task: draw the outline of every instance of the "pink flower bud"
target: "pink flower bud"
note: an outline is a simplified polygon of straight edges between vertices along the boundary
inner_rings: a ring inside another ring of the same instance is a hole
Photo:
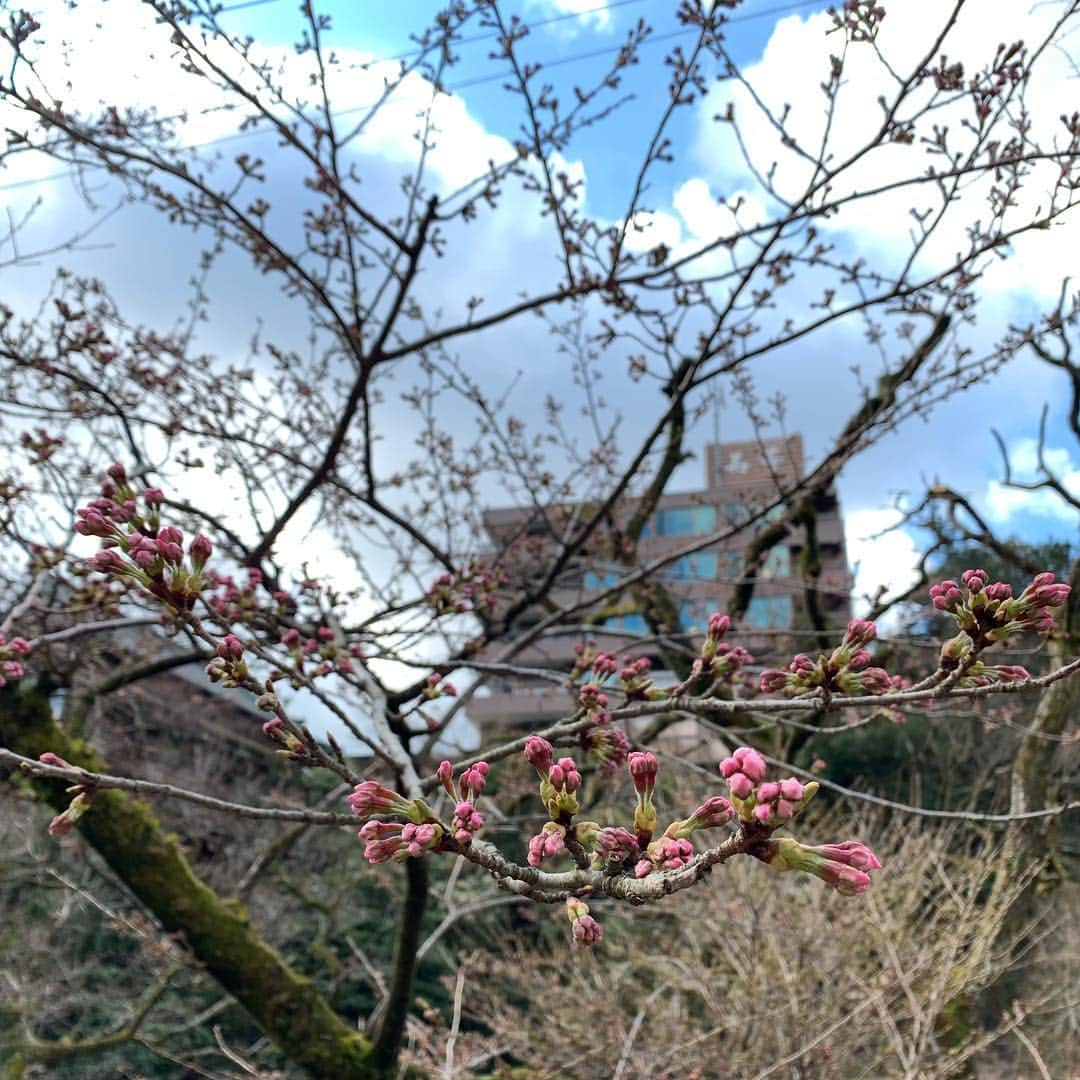
[[[854,841],[847,841],[839,844],[827,844],[814,849],[824,855],[828,859],[865,871],[880,869],[882,865],[874,853],[864,844]]]
[[[213,546],[211,540],[200,532],[194,537],[189,546],[189,552],[193,566],[199,571],[208,562],[213,552]]]
[[[876,625],[870,620],[856,619],[849,622],[844,639],[845,644],[857,647],[865,646],[876,638]]]
[[[738,762],[740,770],[754,782],[758,782],[764,777],[767,767],[764,759],[758,751],[749,747],[739,747],[733,754],[734,759]]]
[[[767,693],[774,693],[782,690],[786,687],[789,673],[775,669],[767,669],[761,672],[759,685],[762,692]]]
[[[728,782],[729,788],[733,795],[741,799],[747,799],[753,790],[753,784],[749,777],[739,771],[728,778]]]
[[[348,802],[355,813],[359,816],[365,817],[378,813],[408,813],[409,805],[404,797],[374,780],[368,780],[357,784],[352,794],[348,796]]]
[[[124,466],[119,462],[114,462],[106,469],[106,473],[117,485],[124,485],[127,481],[127,475]]]
[[[780,793],[780,787],[779,783],[772,781],[760,783],[755,793],[756,798],[759,803],[766,802],[770,802],[776,799]]]
[[[646,794],[651,793],[654,787],[658,771],[658,761],[653,753],[636,751],[629,754],[627,759],[629,771],[633,780],[635,790],[640,794]]]
[[[147,487],[144,492],[144,500],[149,508],[156,510],[160,508],[164,501],[164,493],[161,489]]]
[[[797,801],[802,798],[803,792],[803,786],[799,781],[793,778],[788,778],[781,781],[779,786],[780,792],[783,798],[793,801]]]
[[[728,800],[722,796],[717,795],[710,798],[693,812],[692,819],[698,828],[711,828],[720,827],[727,823],[734,815],[734,809]]]
[[[964,571],[961,576],[962,583],[968,588],[969,592],[976,593],[980,592],[988,580],[988,575],[986,571],[981,569],[970,569]]]
[[[554,786],[565,788],[566,792],[574,793],[581,785],[581,776],[573,760],[566,756],[557,762],[549,776]],[[555,782],[554,773],[557,768],[563,779],[559,782]]]
[[[600,830],[597,836],[596,849],[608,862],[622,862],[639,853],[639,847],[636,837],[628,830],[622,827],[608,827]]]
[[[872,660],[872,656],[868,650],[860,648],[853,653],[847,665],[849,671],[858,672],[868,667]]]
[[[537,736],[530,736],[526,741],[523,754],[526,760],[543,776],[547,776],[552,766],[553,760],[553,747],[547,740]]]
[[[128,569],[128,565],[116,551],[111,549],[106,549],[95,554],[89,561],[91,568],[97,572],[105,574],[112,574],[125,573]]]
[[[244,647],[241,641],[232,634],[229,634],[217,644],[217,652],[218,656],[228,660],[238,660],[243,656]]]
[[[603,933],[602,928],[591,915],[587,915],[573,922],[572,927],[573,942],[575,947],[584,948],[596,944],[602,939]]]

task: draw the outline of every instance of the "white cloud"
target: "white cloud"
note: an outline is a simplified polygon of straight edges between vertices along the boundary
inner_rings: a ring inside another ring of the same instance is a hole
[[[567,36],[574,36],[584,28],[606,31],[613,29],[613,19],[606,0],[529,0],[528,9],[550,16],[572,16],[552,25],[561,33]]]
[[[882,586],[888,595],[892,595],[911,587],[918,579],[917,568],[920,554],[912,536],[901,528],[894,528],[902,518],[901,512],[893,508],[856,510],[846,514],[844,519],[845,539],[849,562],[854,572],[856,607],[860,606],[862,597],[875,595]]]
[[[184,71],[167,31],[144,6],[115,12],[90,3],[68,10],[60,0],[46,0],[37,16],[43,28],[35,37],[49,44],[36,52],[31,45],[40,82],[31,83],[38,94],[42,85],[62,99],[66,109],[93,115],[108,106],[158,111],[161,116],[185,115],[177,131],[182,145],[199,145],[235,135],[246,110],[221,108],[225,99],[216,79]],[[351,146],[356,153],[372,153],[395,165],[417,161],[424,115],[431,106],[430,150],[426,162],[428,181],[449,192],[478,177],[492,161],[500,163],[515,156],[510,141],[489,132],[471,115],[463,99],[443,93],[433,95],[431,82],[412,71],[370,118]],[[373,62],[371,55],[355,48],[335,47],[336,63],[328,67],[328,93],[343,133],[364,117],[364,107],[381,102],[387,83],[397,78],[400,65],[395,61]],[[252,63],[264,63],[288,103],[300,106],[308,116],[318,115],[314,91],[315,59],[285,46],[251,47]],[[209,57],[257,99],[272,101],[261,76],[222,39],[213,39],[206,45]],[[1,175],[7,183],[56,173],[56,166],[44,158],[27,152],[11,158]],[[18,109],[0,102],[0,129],[28,133],[27,119]],[[246,150],[244,141],[223,145],[226,159]],[[124,56],[123,64],[101,64],[102,55]],[[58,34],[79,46],[69,49],[56,48]],[[25,84],[30,76],[24,66],[19,68],[16,83]],[[287,117],[287,106],[275,102],[271,111]]]
[[[842,85],[830,124],[821,84],[827,79],[832,55],[841,52],[842,42],[828,14],[794,15],[778,20],[760,60],[743,71],[760,100],[778,117],[788,110],[786,126],[809,157],[784,144],[778,131],[742,87],[731,81],[719,83],[700,104],[697,154],[711,185],[729,189],[755,185],[728,125],[713,120],[733,103],[745,146],[750,148],[758,174],[765,175],[776,162],[776,188],[784,197],[800,196],[812,175],[828,122],[829,164],[836,166],[873,139],[883,120],[879,98],[893,99],[898,83],[867,46],[854,45],[847,50]],[[871,190],[904,176],[921,177],[930,165],[942,167],[943,157],[930,155],[928,144],[936,127],[948,128],[951,147],[970,144],[964,125],[974,119],[974,104],[966,98],[933,110],[917,123],[912,144],[889,143],[874,148],[829,188],[832,197]],[[880,261],[896,262],[906,256],[915,224],[910,210],[940,209],[938,190],[922,184],[857,200],[820,224],[823,229],[847,233]],[[1060,14],[1057,5],[997,4],[990,19],[983,4],[967,4],[941,47],[950,64],[962,60],[967,78],[991,61],[999,42],[1021,39],[1034,47]],[[1080,243],[1080,223],[1075,214],[1065,222],[1020,238],[1014,258],[994,262],[983,284],[1002,290],[1019,288],[1054,297]],[[877,41],[892,70],[904,76],[916,66],[951,10],[934,0],[907,0],[890,5]],[[1074,96],[1068,57],[1050,48],[1040,57],[1035,76],[1025,85],[1024,98],[1032,139],[1046,146],[1061,130],[1061,102]],[[987,176],[967,182],[921,257],[923,267],[939,266],[967,247],[966,228],[975,218],[988,219],[987,197],[996,178]],[[1024,222],[1046,207],[1059,167],[1047,161],[1033,168],[1006,221]],[[911,93],[899,116],[912,115],[929,100],[934,88],[929,80]],[[1015,134],[1003,121],[995,134],[1003,145]]]
[[[985,500],[990,518],[999,523],[1009,523],[1016,515],[1028,515],[1052,519],[1075,526],[1077,522],[1077,511],[1052,490],[1046,488],[1030,491],[1009,487],[997,479],[987,485]],[[1010,450],[1010,462],[1014,480],[1021,482],[1031,482],[1046,478],[1039,472],[1037,442],[1032,438],[1025,438],[1013,445]],[[1043,454],[1045,464],[1071,495],[1080,499],[1080,466],[1073,462],[1070,452],[1063,448],[1046,448]]]

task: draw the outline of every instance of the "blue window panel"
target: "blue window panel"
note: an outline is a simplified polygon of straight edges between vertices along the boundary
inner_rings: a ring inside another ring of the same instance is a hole
[[[708,618],[707,606],[705,601],[682,601],[679,606],[679,617],[683,631],[690,632],[704,630],[707,624]]]
[[[716,514],[715,507],[710,505],[693,507],[693,526],[695,534],[702,535],[715,531],[716,527]]]
[[[627,615],[621,616],[609,622],[609,624],[619,629],[632,633],[645,635],[650,631],[643,615],[639,613],[634,613]]]
[[[740,550],[730,549],[721,553],[721,564],[723,569],[722,576],[727,578],[736,579],[741,578],[742,572],[743,552]]]
[[[746,613],[746,619],[751,626],[757,629],[784,628],[791,625],[793,611],[791,597],[756,597],[752,599]]]
[[[646,526],[642,536],[682,536],[703,535],[716,530],[716,510],[712,505],[699,506],[671,507],[656,512],[651,523]]]
[[[670,580],[682,581],[703,580],[715,580],[717,575],[717,556],[715,552],[702,552],[682,557],[664,569],[663,576]]]

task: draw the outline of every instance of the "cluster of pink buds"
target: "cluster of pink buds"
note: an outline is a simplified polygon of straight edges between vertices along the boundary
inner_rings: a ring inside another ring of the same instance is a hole
[[[583,685],[579,693],[579,704],[584,711],[590,714],[593,720],[599,724],[607,724],[611,718],[607,708],[609,701],[607,694],[602,691],[598,683],[588,682]]]
[[[740,799],[748,799],[755,785],[763,780],[767,770],[766,763],[758,751],[748,747],[737,748],[733,755],[720,763],[719,768],[733,795]]]
[[[767,781],[759,784],[755,792],[756,805],[753,811],[754,819],[765,824],[783,823],[791,819],[800,807],[805,791],[804,787],[797,779],[790,777],[780,781]]]
[[[575,660],[569,676],[570,683],[575,683],[585,674],[593,670],[597,676],[598,681],[602,681],[617,670],[618,662],[614,654],[598,654],[596,641],[590,638],[582,642],[575,643],[573,647],[575,655]],[[594,665],[599,656],[604,656],[600,671],[594,670]],[[606,670],[608,656],[614,665],[610,671]]]
[[[64,442],[63,438],[51,436],[46,429],[38,427],[34,434],[25,431],[21,437],[21,445],[32,454],[32,462],[37,465],[45,463]]]
[[[656,829],[656,811],[652,801],[658,772],[658,761],[653,753],[637,751],[628,755],[627,763],[637,796],[637,802],[634,815],[634,828],[641,846],[647,845]]]
[[[797,870],[818,877],[843,895],[856,895],[865,892],[871,884],[870,872],[881,868],[882,864],[873,852],[863,844],[853,841],[814,847],[803,845],[791,838],[784,837],[767,841],[751,849],[749,853],[779,871]]]
[[[76,784],[66,790],[74,796],[66,809],[52,819],[48,827],[48,834],[54,836],[68,835],[91,806],[96,791],[92,784]],[[72,769],[69,762],[52,752],[46,752],[39,755],[39,761],[43,764]]]
[[[844,0],[840,9],[831,6],[828,11],[832,18],[835,29],[844,30],[850,42],[861,42],[872,41],[876,36],[880,23],[884,19],[886,12],[884,7],[875,0]]]
[[[637,857],[641,850],[636,836],[624,827],[608,827],[599,830],[595,840],[595,859],[598,864],[597,869],[622,867],[629,860]]]
[[[981,121],[990,115],[994,99],[999,97],[1012,85],[1021,80],[1025,70],[1023,41],[1017,41],[1009,45],[999,44],[992,64],[989,70],[982,73],[980,77],[971,81],[971,90],[975,105],[976,115]]]
[[[234,634],[227,634],[217,645],[217,654],[206,666],[206,673],[211,682],[220,683],[227,688],[234,688],[245,684],[249,673],[244,656],[244,645]]]
[[[735,812],[731,802],[722,796],[713,796],[700,805],[689,818],[673,821],[660,837],[645,845],[643,857],[635,864],[635,876],[641,878],[657,870],[678,869],[688,864],[693,857],[694,851],[690,838],[697,830],[722,827],[733,819]]]
[[[552,820],[558,820],[564,816],[572,816],[580,810],[576,794],[581,784],[581,775],[572,759],[567,757],[554,761],[554,749],[548,741],[538,736],[532,736],[527,739],[522,755],[537,771],[541,778],[540,791],[541,799]]]
[[[657,870],[678,869],[688,864],[693,857],[693,844],[688,840],[663,835],[650,843],[645,850],[645,856],[636,863],[634,870],[635,877],[642,878]]]
[[[766,765],[760,754],[752,748],[739,747],[732,756],[721,761],[719,770],[727,781],[732,801],[741,821],[766,825],[773,828],[780,827],[799,813],[817,793],[819,786],[815,780],[805,785],[791,777],[778,781],[765,781]]]
[[[474,559],[464,569],[454,573],[442,573],[426,592],[426,600],[437,615],[471,612],[486,615],[493,611],[498,589],[507,583],[508,577],[501,563],[490,565],[483,561]]]
[[[566,901],[566,909],[568,918],[571,924],[573,944],[575,948],[584,948],[594,945],[602,939],[603,933],[601,926],[589,913],[589,908],[585,902],[576,898],[571,898]]]
[[[357,784],[348,799],[351,808],[359,817],[370,818],[376,815],[405,818],[406,822],[367,821],[358,834],[365,843],[364,857],[373,862],[382,862],[392,859],[398,860],[421,855],[429,851],[439,850],[444,836],[444,831],[430,807],[421,799],[407,799],[397,792],[372,779]]]
[[[615,653],[608,653],[598,652],[592,663],[592,670],[598,681],[603,681],[616,674],[619,668],[619,664],[618,659]]]
[[[82,535],[100,537],[105,547],[88,561],[91,568],[108,576],[131,579],[156,597],[177,610],[190,610],[206,583],[204,568],[213,551],[211,541],[200,533],[189,542],[187,556],[190,565],[185,565],[184,536],[179,528],[161,525],[159,512],[165,498],[160,489],[147,488],[142,495],[146,511],[141,511],[123,465],[117,462],[110,466],[101,488],[102,496],[76,511],[75,530]]]
[[[448,761],[442,761],[437,771],[437,775],[444,789],[456,807],[451,829],[454,838],[459,844],[466,845],[470,843],[474,834],[483,827],[484,817],[476,808],[475,804],[485,785],[490,768],[487,762],[478,762],[466,769],[459,777],[455,787],[452,764]]]
[[[262,571],[255,567],[249,567],[239,582],[232,575],[223,575],[211,570],[207,575],[207,581],[211,591],[206,597],[207,606],[225,623],[250,622],[257,613],[280,615],[292,610],[295,606],[295,600],[286,592],[281,590],[273,591],[270,595],[273,601],[273,607],[264,602],[263,577]]]
[[[743,646],[733,645],[723,640],[731,625],[730,617],[719,613],[713,613],[708,620],[706,636],[702,646],[701,654],[693,663],[690,675],[684,686],[690,686],[707,677],[712,684],[730,682],[743,667],[754,662],[754,658]]]
[[[815,660],[806,654],[798,654],[792,660],[787,671],[768,669],[761,673],[760,688],[765,693],[781,693],[791,696],[816,690],[847,695],[880,695],[892,689],[891,677],[884,669],[870,666],[872,657],[866,647],[877,636],[874,622],[857,618],[849,623],[841,644],[828,657],[821,655]]]
[[[942,668],[956,668],[972,650],[979,650],[1021,632],[1050,633],[1055,625],[1052,610],[1065,604],[1071,590],[1068,584],[1055,581],[1051,572],[1039,573],[1019,596],[1014,598],[1010,584],[990,581],[984,569],[965,570],[961,578],[964,590],[953,580],[945,580],[929,588],[934,609],[953,615],[961,634],[944,644],[941,655]]]
[[[650,700],[665,696],[667,692],[654,690],[652,680],[647,676],[651,666],[651,660],[647,657],[640,657],[636,660],[626,657],[619,673],[621,688],[627,701],[640,700]]]
[[[296,627],[291,627],[282,634],[281,643],[289,651],[293,666],[293,672],[275,671],[271,677],[273,681],[287,678],[294,689],[303,685],[303,678],[323,678],[335,673],[343,675],[352,674],[355,670],[352,660],[364,657],[361,645],[355,642],[344,648],[337,643],[333,629],[327,626],[318,626],[313,635],[305,638]]]
[[[4,634],[0,633],[0,689],[10,682],[14,682],[24,677],[26,673],[23,660],[31,654],[32,646],[24,637],[17,636],[8,641]]]
[[[429,852],[438,850],[443,836],[442,826],[434,822],[418,824],[413,822],[403,823],[370,820],[360,828],[358,835],[364,843],[364,857],[373,864],[389,861],[400,861],[412,857],[419,857]]]
[[[565,849],[566,827],[554,821],[548,821],[543,827],[540,833],[529,839],[527,861],[530,866],[539,867],[544,859],[556,856]]]

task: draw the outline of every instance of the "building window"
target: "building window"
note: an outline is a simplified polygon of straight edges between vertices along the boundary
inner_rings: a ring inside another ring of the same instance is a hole
[[[743,557],[743,551],[738,549],[728,549],[721,554],[721,564],[723,571],[721,576],[731,579],[738,579],[742,577]]]
[[[746,613],[746,620],[750,626],[756,629],[785,628],[789,627],[792,621],[793,609],[791,597],[783,596],[779,597],[756,597],[751,600]]]
[[[676,581],[715,580],[717,575],[717,552],[708,551],[683,556],[665,568],[661,573],[665,579]]]
[[[658,510],[643,531],[642,536],[682,536],[703,535],[714,531],[716,526],[716,509],[710,505],[697,506],[673,507]]]
[[[608,619],[605,625],[612,629],[625,631],[629,633],[644,635],[649,634],[649,628],[643,615],[639,612]]]
[[[708,620],[707,604],[703,601],[682,601],[679,606],[679,617],[683,631],[688,632],[700,631],[706,628]]]

